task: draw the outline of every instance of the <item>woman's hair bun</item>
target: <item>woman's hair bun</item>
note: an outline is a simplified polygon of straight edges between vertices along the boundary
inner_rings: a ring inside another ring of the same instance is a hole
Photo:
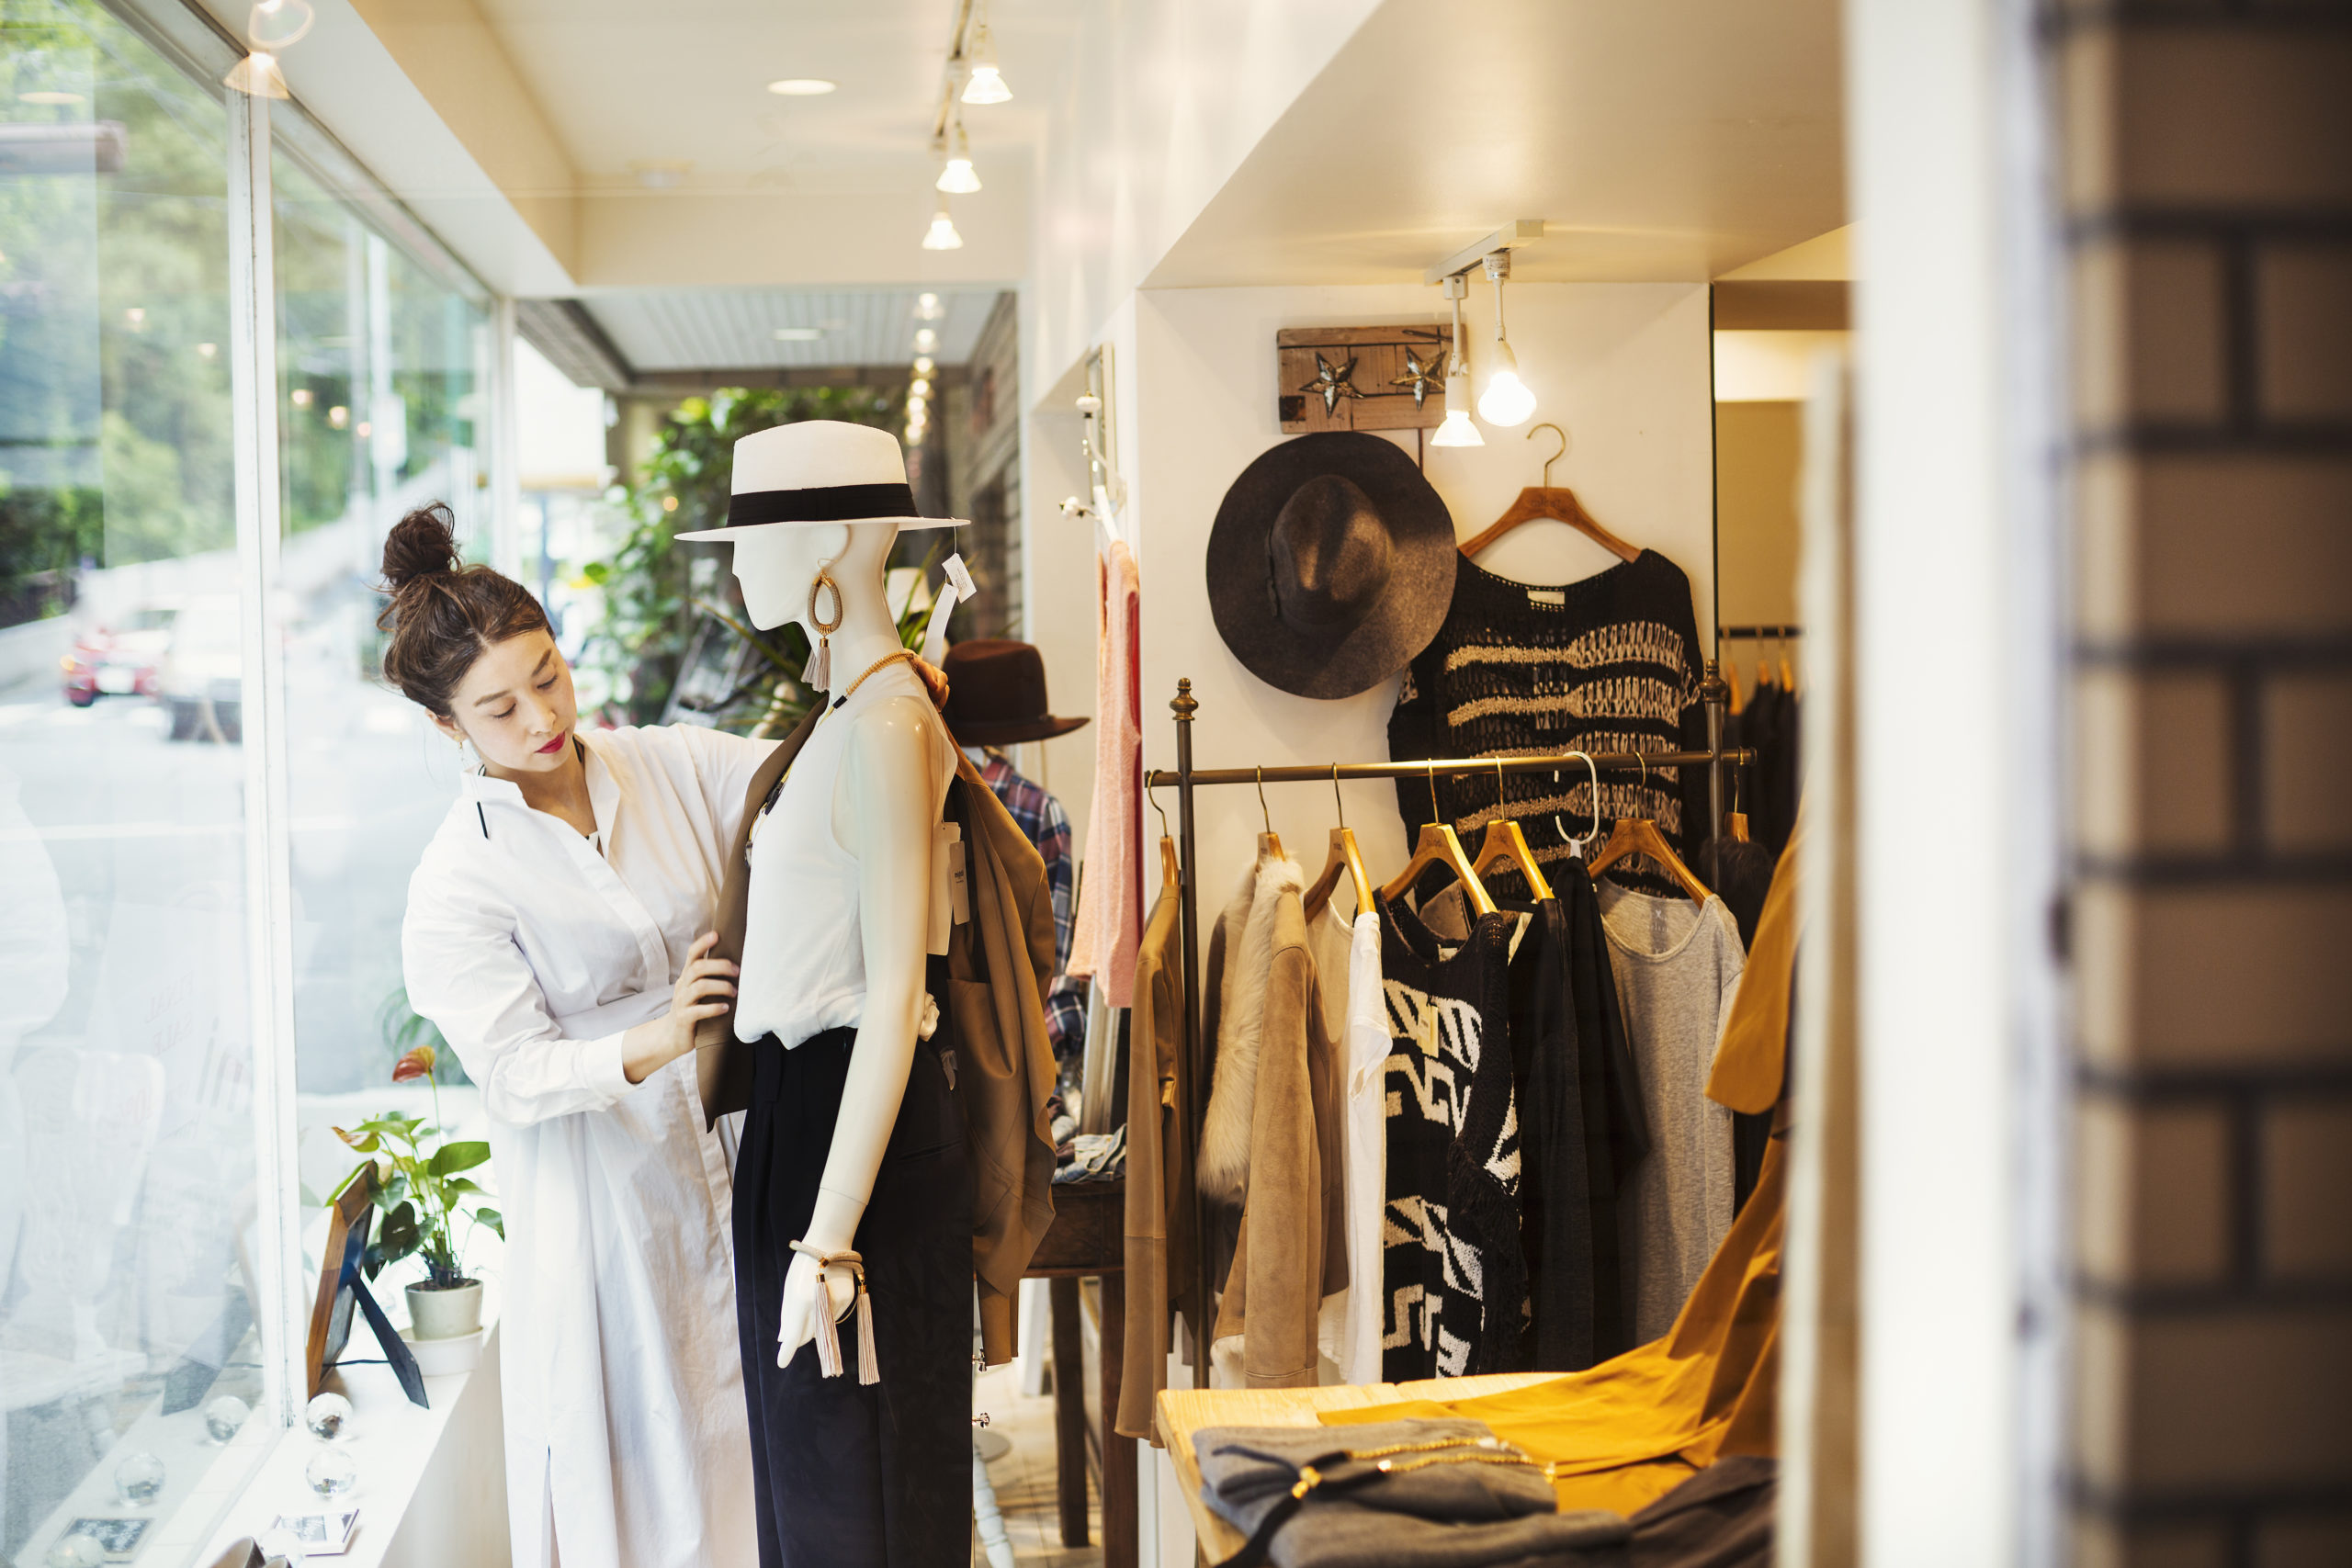
[[[390,530],[383,548],[382,571],[389,588],[395,594],[420,579],[456,572],[462,567],[454,535],[454,515],[445,502],[435,502],[410,512]]]

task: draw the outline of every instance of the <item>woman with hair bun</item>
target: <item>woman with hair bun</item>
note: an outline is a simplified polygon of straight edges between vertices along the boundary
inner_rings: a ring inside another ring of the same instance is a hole
[[[692,726],[581,730],[570,671],[532,594],[488,567],[460,563],[447,507],[435,503],[404,516],[385,544],[387,674],[466,755],[458,797],[413,876],[401,942],[410,1004],[441,1031],[483,1094],[507,1235],[501,1348],[511,1546],[516,1568],[747,1568],[757,1562],[751,1459],[733,1297],[730,1151],[705,1128],[691,1060],[695,1022],[724,1012],[736,968],[709,955],[714,914],[749,781],[771,745]]]

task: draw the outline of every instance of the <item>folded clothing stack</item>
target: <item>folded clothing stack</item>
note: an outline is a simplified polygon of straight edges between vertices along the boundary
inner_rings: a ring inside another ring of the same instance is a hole
[[[1343,1427],[1214,1427],[1198,1431],[1194,1438],[1207,1506],[1250,1539],[1227,1568],[1250,1568],[1262,1562],[1284,1568],[1530,1568],[1534,1564],[1614,1563],[1630,1533],[1626,1518],[1602,1510],[1559,1514],[1546,1468],[1498,1439],[1483,1423],[1465,1419],[1417,1419]]]

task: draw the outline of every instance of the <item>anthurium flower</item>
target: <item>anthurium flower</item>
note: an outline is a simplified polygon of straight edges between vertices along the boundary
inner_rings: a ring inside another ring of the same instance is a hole
[[[392,1082],[401,1083],[431,1077],[438,1059],[434,1047],[429,1044],[420,1044],[404,1053],[399,1059],[392,1072]]]

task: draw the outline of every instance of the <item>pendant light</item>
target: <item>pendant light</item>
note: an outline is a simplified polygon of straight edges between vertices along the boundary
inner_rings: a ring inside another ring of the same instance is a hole
[[[974,34],[968,55],[968,76],[960,99],[965,104],[978,106],[1000,104],[1010,100],[1013,96],[1003,79],[998,63],[990,30],[984,14]]]
[[[1444,385],[1444,418],[1429,441],[1434,446],[1464,447],[1483,446],[1483,437],[1470,420],[1471,390],[1467,344],[1463,316],[1463,302],[1467,291],[1466,276],[1457,274],[1442,279],[1447,299],[1451,301],[1453,318],[1452,345]]]
[[[928,230],[922,242],[922,248],[931,251],[944,251],[961,248],[964,242],[953,223],[944,196],[936,207]]]
[[[953,130],[952,154],[948,156],[935,183],[935,188],[945,194],[966,195],[978,192],[983,187],[971,162],[966,132],[959,115]]]
[[[1478,413],[1487,423],[1503,428],[1511,428],[1528,421],[1536,407],[1535,396],[1519,378],[1515,355],[1505,336],[1502,287],[1510,273],[1510,254],[1507,250],[1491,253],[1483,259],[1486,276],[1494,282],[1496,292],[1497,329],[1492,365],[1485,390],[1478,400]]]

